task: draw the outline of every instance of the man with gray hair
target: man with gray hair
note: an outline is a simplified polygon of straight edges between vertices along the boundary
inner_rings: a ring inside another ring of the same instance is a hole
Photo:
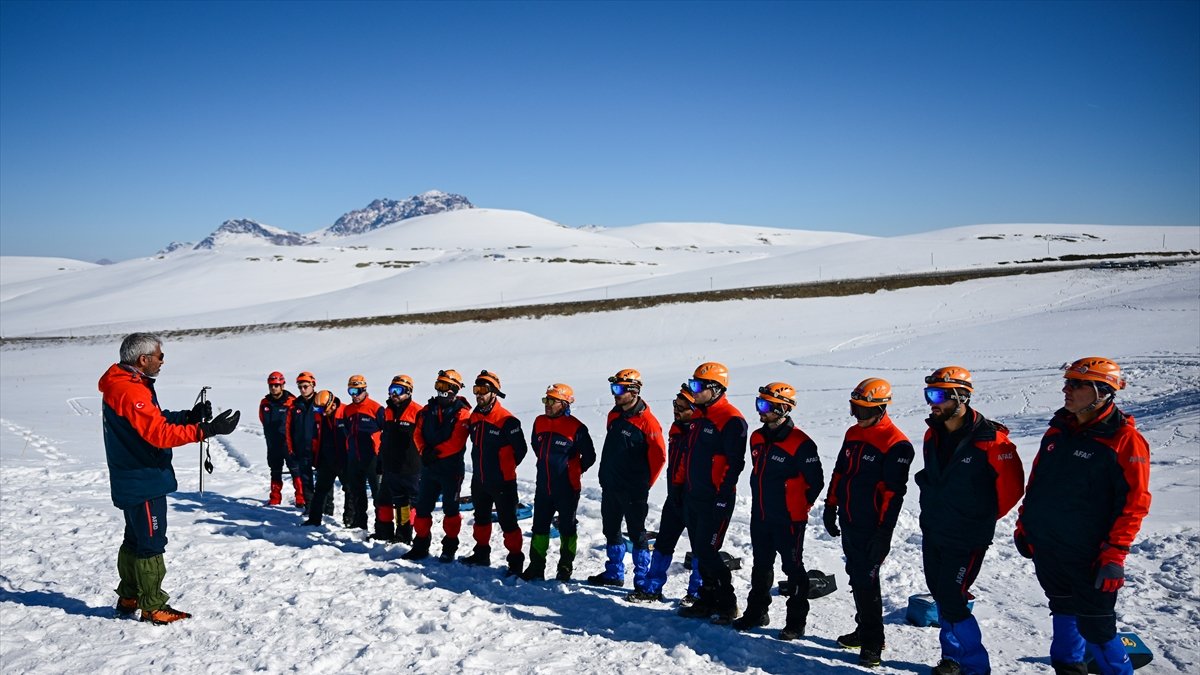
[[[232,432],[240,419],[240,411],[226,410],[210,421],[211,405],[208,401],[197,403],[191,410],[166,411],[159,408],[154,383],[164,361],[161,337],[148,333],[133,333],[124,338],[120,347],[120,362],[110,366],[100,379],[98,386],[103,395],[103,431],[113,504],[124,511],[125,524],[124,537],[117,559],[119,578],[117,611],[119,615],[130,616],[140,608],[140,620],[158,624],[170,623],[192,616],[167,605],[169,597],[160,587],[166,571],[163,555],[167,541],[166,496],[178,488],[171,461],[173,447]]]

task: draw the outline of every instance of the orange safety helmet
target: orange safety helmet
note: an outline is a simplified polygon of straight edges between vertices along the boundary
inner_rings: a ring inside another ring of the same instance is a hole
[[[408,375],[404,374],[400,374],[393,377],[390,385],[400,385],[406,387],[411,393],[414,389],[414,384],[413,379]]]
[[[267,385],[286,385],[286,379],[282,372],[274,371],[267,377]]]
[[[457,371],[450,369],[445,370],[440,370],[434,384],[441,382],[451,387],[456,391],[461,389],[463,384],[461,375]]]
[[[347,385],[348,388],[367,388],[367,383],[365,378],[362,374],[351,375],[348,380]]]
[[[314,405],[321,408],[326,409],[335,401],[334,395],[328,390],[321,390],[314,396]]]
[[[937,388],[962,388],[973,393],[972,375],[966,368],[959,366],[946,366],[935,370],[931,375],[926,377],[924,381],[928,387]]]
[[[307,382],[315,385],[316,381],[315,376],[311,372],[307,371],[303,371],[296,377],[296,383],[298,384],[303,382]]]
[[[795,407],[796,391],[790,384],[783,382],[772,382],[758,389],[759,398],[774,404],[786,406],[790,409]]]
[[[499,376],[495,373],[487,370],[482,370],[475,380],[475,385],[485,384],[498,394],[501,392],[501,385]]]
[[[638,370],[630,368],[620,370],[613,376],[607,379],[611,384],[621,384],[633,388],[640,389],[642,385],[642,375]]]
[[[727,389],[729,385],[729,371],[726,366],[718,362],[705,362],[698,366],[693,373],[693,378],[699,380],[703,380],[717,383],[723,388]]]
[[[548,386],[545,393],[545,397],[559,400],[572,405],[575,401],[572,387],[563,383],[555,383]]]
[[[858,384],[850,394],[850,404],[866,407],[877,407],[887,405],[892,400],[892,389],[889,382],[880,378],[867,378]]]
[[[1108,358],[1092,356],[1079,359],[1072,363],[1063,365],[1065,379],[1090,381],[1106,385],[1115,390],[1125,389],[1126,382],[1119,365]]]

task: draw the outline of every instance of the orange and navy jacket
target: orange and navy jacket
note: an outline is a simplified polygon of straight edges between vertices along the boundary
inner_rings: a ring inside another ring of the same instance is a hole
[[[690,419],[686,421],[674,421],[668,430],[667,487],[668,499],[677,502],[682,498],[687,476],[688,462],[688,453],[698,434],[699,428]]]
[[[848,528],[872,531],[878,529],[891,531],[895,527],[907,488],[909,473],[915,454],[915,448],[886,413],[871,427],[851,426],[846,433],[833,470],[825,503],[839,507],[839,518],[842,529]]]
[[[1149,488],[1150,447],[1135,426],[1135,420],[1110,404],[1088,424],[1080,425],[1075,416],[1064,409],[1057,412],[1044,436],[1030,472],[1029,481],[1018,522],[1035,551],[1040,547],[1054,547],[1079,559],[1092,561],[1104,543],[1126,551],[1132,545],[1151,503]]]
[[[457,469],[460,474],[464,468],[465,449],[469,434],[470,405],[464,397],[458,396],[451,403],[445,404],[437,397],[432,397],[418,415],[413,440],[422,457],[423,466],[435,466],[438,462],[447,461],[441,468]]]
[[[696,411],[692,421],[697,428],[696,441],[689,450],[685,495],[690,500],[719,501],[732,505],[732,500],[736,495],[737,482],[745,466],[748,426],[742,414],[728,401],[727,397],[723,396],[709,405]]]
[[[285,436],[287,441],[287,448],[289,455],[307,457],[315,457],[318,450],[319,439],[317,425],[317,414],[315,410],[315,393],[307,398],[297,397],[292,400],[287,419]]]
[[[381,431],[383,427],[384,409],[379,403],[367,396],[360,402],[347,404],[340,409],[346,425],[347,457],[349,461],[365,462],[378,457]]]
[[[112,502],[119,508],[128,508],[173,492],[178,488],[172,465],[173,447],[199,441],[204,437],[197,424],[184,423],[189,411],[165,411],[160,409],[154,388],[154,379],[121,364],[112,364],[97,383],[103,399],[102,423]]]
[[[994,537],[996,521],[1015,506],[1023,494],[1024,480],[1023,466],[1014,444],[1009,440],[1007,427],[989,420],[968,406],[960,442],[940,453],[939,446],[947,443],[947,431],[943,423],[927,420],[930,426],[925,435],[923,447],[924,468],[914,477],[920,490],[920,523],[924,538],[935,545],[975,548],[990,545]],[[943,466],[941,453],[949,458]]]
[[[752,518],[760,521],[807,522],[809,510],[819,497],[824,484],[823,473],[815,442],[794,424],[790,418],[785,418],[778,428],[772,429],[765,425],[751,434],[750,449],[752,464]]]
[[[259,418],[269,452],[287,452],[287,446],[286,436],[288,415],[291,404],[295,397],[292,393],[285,389],[279,397],[264,396],[259,406]]]
[[[648,491],[657,479],[666,462],[666,449],[660,424],[644,401],[640,399],[627,411],[616,405],[607,416],[605,441],[602,448],[598,476],[601,487],[638,492]]]
[[[482,412],[478,408],[471,413],[469,419],[472,454],[473,477],[486,484],[496,484],[516,480],[516,468],[524,458],[528,449],[519,420],[508,411],[496,399],[488,411]]]
[[[408,475],[419,474],[421,467],[420,457],[413,440],[413,436],[418,415],[423,407],[411,399],[396,403],[389,399],[385,408],[384,413],[379,456],[381,472]]]
[[[596,452],[587,427],[575,417],[566,414],[556,417],[540,415],[535,419],[531,435],[531,445],[537,457],[537,490],[539,494],[553,495],[564,489],[577,494],[581,491],[581,474],[589,469],[596,461]]]
[[[316,413],[317,437],[314,447],[313,465],[324,470],[321,464],[341,470],[345,468],[347,444],[345,419],[342,415],[343,407],[339,399],[334,398],[338,404],[332,412],[327,409],[323,412]]]

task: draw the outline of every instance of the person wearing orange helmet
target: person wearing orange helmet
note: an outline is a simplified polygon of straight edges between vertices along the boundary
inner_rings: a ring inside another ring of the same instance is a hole
[[[923,445],[924,467],[914,476],[920,491],[923,566],[928,587],[937,605],[940,633],[941,659],[932,671],[933,675],[985,675],[990,672],[990,660],[978,624],[969,607],[970,588],[979,573],[986,550],[994,539],[996,522],[1017,504],[1023,493],[1024,473],[1021,461],[1004,425],[987,419],[969,406],[974,389],[971,372],[960,366],[941,367],[925,378],[925,398],[931,409]]]
[[[421,467],[420,457],[413,440],[415,425],[422,406],[411,399],[414,386],[411,376],[401,374],[395,376],[389,386],[380,439],[379,465],[380,469],[380,490],[376,504],[375,539],[412,543],[412,506],[418,492]]]
[[[1116,407],[1115,394],[1127,385],[1118,363],[1103,357],[1086,357],[1064,366],[1063,405],[1051,420],[1035,457],[1014,535],[1017,551],[1033,561],[1037,577],[1047,597],[1052,617],[1051,663],[1057,674],[1084,674],[1086,655],[1089,651],[1103,675],[1130,674],[1133,668],[1116,632],[1115,607],[1118,589],[1124,585],[1124,562],[1150,506],[1149,480],[1150,460],[1148,444],[1136,427],[1134,418]]]
[[[308,513],[308,497],[312,496],[314,486],[313,461],[317,439],[316,415],[313,410],[316,380],[311,372],[303,371],[295,378],[299,394],[291,402],[286,424],[286,435],[288,454],[291,460],[293,486],[295,491],[295,505]]]
[[[743,416],[728,400],[729,372],[725,365],[715,362],[706,362],[697,367],[688,383],[698,409],[693,422],[698,426],[696,441],[689,451],[684,494],[685,516],[694,559],[698,560],[702,581],[699,601],[678,610],[681,617],[708,618],[715,615],[714,623],[727,624],[739,617],[731,572],[719,553],[735,505],[737,482],[745,465],[748,425]]]
[[[885,641],[879,570],[890,550],[892,536],[906,492],[910,468],[915,455],[914,446],[888,415],[887,407],[892,400],[892,388],[887,380],[871,377],[860,382],[850,394],[850,412],[856,421],[846,432],[832,472],[823,515],[825,528],[831,537],[840,537],[855,606],[855,630],[836,639],[843,648],[860,650],[859,663],[869,667],[879,665]]]
[[[422,468],[415,509],[413,546],[401,558],[409,560],[420,560],[429,556],[430,552],[433,509],[440,497],[444,508],[442,550],[439,560],[452,563],[456,552],[462,519],[459,510],[459,498],[465,471],[465,450],[469,434],[470,405],[464,397],[458,395],[463,385],[462,377],[456,370],[448,369],[440,371],[434,383],[435,394],[417,416],[413,439],[421,458]]]
[[[344,486],[349,482],[346,473],[347,447],[346,420],[342,414],[343,407],[341,401],[328,390],[322,390],[313,395],[313,411],[316,421],[316,438],[313,463],[316,470],[315,485],[312,497],[312,504],[332,504],[332,495],[335,478],[340,478]],[[310,508],[307,518],[300,524],[304,526],[321,526],[323,521],[323,508]],[[324,514],[332,516],[332,509]]]
[[[270,475],[269,505],[280,505],[282,498],[282,470],[286,461],[290,473],[295,474],[295,469],[287,451],[286,428],[290,405],[295,396],[285,388],[286,379],[282,372],[274,371],[267,377],[268,391],[259,404],[259,417],[267,447],[267,459]]]
[[[377,501],[379,496],[378,454],[384,419],[384,407],[369,396],[366,379],[363,375],[355,374],[348,379],[347,390],[351,401],[343,407],[342,414],[346,424],[347,457],[344,487],[352,507],[349,527],[364,530],[368,528],[368,503],[367,491],[369,487],[372,501]]]
[[[602,449],[598,476],[601,487],[601,511],[607,558],[604,571],[588,577],[587,582],[593,585],[624,586],[626,544],[621,532],[621,523],[624,519],[633,549],[634,587],[643,591],[650,564],[649,542],[645,528],[649,491],[661,472],[666,460],[666,449],[660,424],[640,395],[642,384],[642,374],[634,369],[622,369],[608,379],[615,406],[608,412],[605,439]]]
[[[474,508],[473,536],[476,544],[471,555],[460,558],[464,564],[486,566],[490,564],[493,504],[507,554],[507,576],[522,574],[525,556],[522,549],[523,537],[517,518],[519,499],[516,482],[516,468],[527,453],[528,448],[520,422],[499,401],[505,397],[498,374],[484,369],[476,378],[472,391],[476,399],[476,405],[469,418],[472,467],[472,501]]]
[[[536,418],[532,428],[530,445],[536,456],[537,473],[529,564],[520,576],[527,581],[544,579],[553,515],[557,512],[559,521],[560,555],[555,578],[560,581],[570,581],[577,549],[576,513],[581,490],[581,476],[596,462],[596,453],[588,428],[571,413],[570,407],[575,401],[572,387],[563,383],[555,383],[548,386],[542,399],[545,412]]]
[[[657,602],[663,599],[662,591],[677,543],[686,526],[683,502],[683,493],[686,476],[686,457],[698,431],[691,419],[696,411],[694,395],[684,383],[673,402],[673,422],[668,431],[667,490],[657,535],[644,588],[630,592],[625,599],[630,602]],[[699,592],[701,581],[697,561],[693,560],[688,589],[683,604],[693,604]]]
[[[811,507],[818,499],[824,486],[824,477],[815,442],[794,423],[790,415],[796,404],[796,390],[787,382],[772,382],[760,388],[755,404],[762,426],[750,435],[752,478],[751,540],[753,551],[751,585],[744,615],[732,622],[734,629],[742,630],[769,625],[770,592],[774,582],[774,567],[777,554],[792,590],[788,599],[785,625],[779,634],[780,640],[794,640],[804,636],[809,608],[809,581],[803,562],[804,537]]]

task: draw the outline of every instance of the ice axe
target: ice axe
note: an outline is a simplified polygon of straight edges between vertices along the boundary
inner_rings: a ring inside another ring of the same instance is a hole
[[[203,494],[204,475],[206,471],[210,475],[214,472],[214,467],[211,461],[210,446],[210,440],[206,437],[200,441],[200,460],[199,483],[199,490],[201,497]],[[196,404],[207,403],[207,391],[212,387],[203,385],[196,399]],[[203,421],[206,422],[211,421],[211,415],[205,414]]]

